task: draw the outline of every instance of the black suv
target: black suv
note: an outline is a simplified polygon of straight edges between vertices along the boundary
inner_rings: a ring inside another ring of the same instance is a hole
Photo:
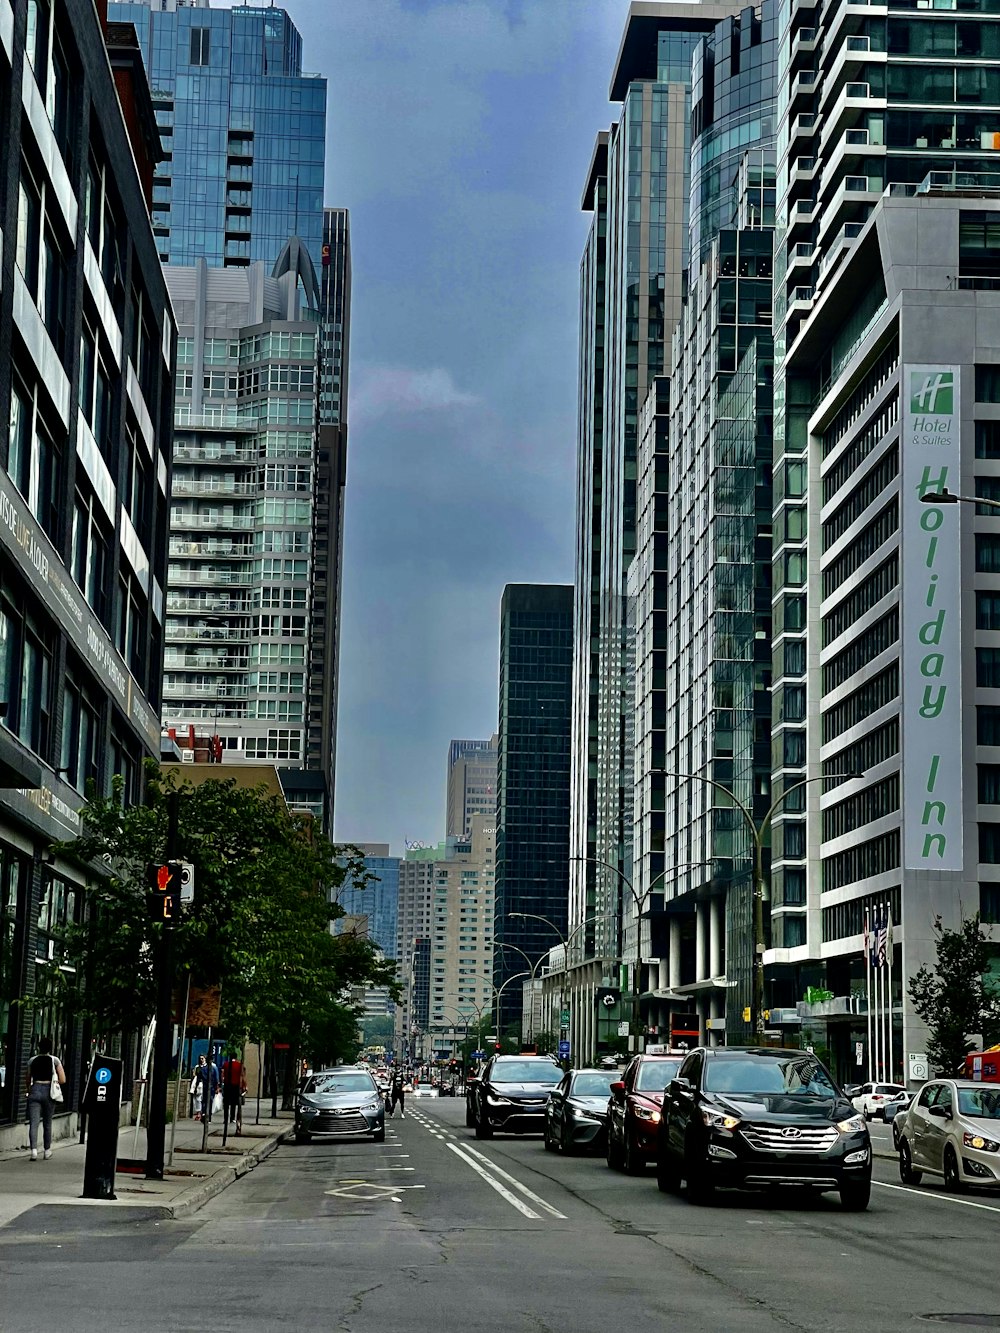
[[[807,1051],[770,1048],[698,1048],[689,1054],[665,1092],[658,1143],[657,1182],[662,1192],[678,1192],[683,1177],[691,1202],[708,1202],[717,1186],[760,1188],[789,1185],[824,1191],[838,1190],[843,1208],[860,1211],[869,1206],[873,1157],[866,1119],[856,1111],[816,1057]]]
[[[485,1065],[472,1093],[472,1114],[476,1138],[490,1138],[494,1132],[544,1134],[545,1112],[549,1094],[559,1084],[564,1072],[557,1062],[547,1057],[524,1055],[513,1056],[495,1055]]]

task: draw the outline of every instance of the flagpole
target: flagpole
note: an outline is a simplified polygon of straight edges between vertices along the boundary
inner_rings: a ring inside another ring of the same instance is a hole
[[[878,945],[879,923],[878,909],[875,907],[873,914],[873,955],[872,962],[873,974],[874,1008],[873,1020],[874,1024],[874,1047],[875,1055],[872,1082],[880,1082],[881,1055],[881,1012],[880,989],[880,971],[878,963]]]
[[[895,1082],[893,1050],[894,1046],[893,1014],[893,931],[891,903],[887,902],[885,910],[886,914],[886,972],[887,994],[888,1056],[889,1065],[888,1072],[888,1082]]]
[[[866,1013],[867,1043],[866,1050],[867,1080],[871,1081],[874,1077],[873,1066],[873,1037],[871,971],[871,944],[869,908],[864,909],[864,945],[866,996]]]

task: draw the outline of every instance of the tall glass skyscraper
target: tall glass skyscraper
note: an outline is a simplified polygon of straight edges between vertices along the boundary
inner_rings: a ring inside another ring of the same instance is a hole
[[[212,9],[202,0],[182,4],[175,0],[125,0],[108,5],[111,18],[135,24],[143,51],[166,156],[154,178],[153,224],[162,263],[191,266],[201,257],[212,267],[245,266],[256,259],[272,266],[289,236],[298,235],[305,243],[318,270],[321,262],[325,141],[326,79],[302,73],[302,37],[285,9],[242,6]]]

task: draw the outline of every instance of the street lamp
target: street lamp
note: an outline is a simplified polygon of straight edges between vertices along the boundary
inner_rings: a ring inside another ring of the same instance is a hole
[[[569,969],[569,944],[575,935],[594,922],[614,915],[610,913],[603,913],[596,916],[587,918],[576,926],[566,936],[551,918],[535,913],[514,911],[507,914],[510,919],[531,919],[543,922],[554,932],[563,948],[563,966],[560,973],[560,1040],[564,1039],[564,1026],[562,1022],[562,1014],[564,1010],[564,989],[565,977]],[[551,954],[551,948],[539,958],[536,967]]]
[[[746,804],[729,788],[717,781],[700,774],[679,773],[666,770],[651,770],[656,773],[677,779],[702,782],[728,797],[742,814],[753,841],[754,851],[753,924],[753,980],[751,1010],[751,1028],[758,1041],[762,1044],[764,1032],[764,958],[765,946],[763,916],[763,905],[765,888],[763,866],[764,839],[774,816],[791,793],[816,781],[857,779],[865,776],[862,771],[813,775],[799,780],[787,787],[773,800],[759,824]]]
[[[1000,501],[983,497],[962,495],[952,492],[946,488],[942,488],[939,492],[926,492],[919,497],[921,502],[936,505],[962,503],[985,506],[989,508],[1000,509]]]

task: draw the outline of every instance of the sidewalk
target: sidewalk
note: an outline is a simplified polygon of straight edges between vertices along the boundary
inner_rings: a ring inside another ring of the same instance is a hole
[[[166,1168],[164,1181],[146,1180],[142,1170],[117,1171],[114,1202],[81,1198],[86,1148],[74,1140],[54,1144],[51,1159],[29,1160],[26,1125],[23,1148],[0,1154],[0,1228],[37,1205],[78,1206],[82,1204],[123,1213],[136,1209],[145,1210],[144,1216],[174,1220],[191,1214],[271,1154],[292,1129],[292,1112],[280,1112],[277,1121],[266,1118],[271,1106],[262,1104],[260,1123],[255,1125],[256,1101],[251,1098],[245,1108],[243,1134],[235,1138],[231,1133],[223,1149],[221,1113],[210,1125],[208,1152],[202,1154],[202,1123],[185,1119],[178,1121],[172,1165]],[[118,1161],[146,1158],[145,1130],[128,1126],[119,1131]],[[165,1156],[169,1157],[171,1125],[167,1126]]]

